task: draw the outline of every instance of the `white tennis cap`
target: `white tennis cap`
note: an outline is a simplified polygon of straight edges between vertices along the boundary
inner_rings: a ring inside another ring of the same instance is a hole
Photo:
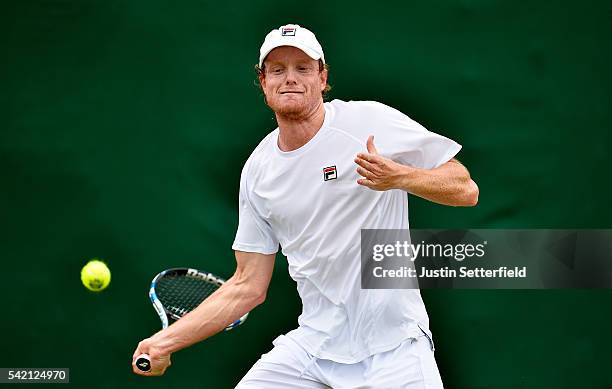
[[[271,31],[266,37],[260,49],[259,66],[262,66],[266,56],[274,49],[281,46],[291,46],[300,49],[313,59],[317,60],[321,59],[325,64],[323,50],[315,35],[309,30],[296,24],[287,24]]]

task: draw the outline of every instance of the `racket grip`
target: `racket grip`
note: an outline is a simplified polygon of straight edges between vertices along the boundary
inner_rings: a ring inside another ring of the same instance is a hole
[[[151,364],[149,355],[143,353],[139,355],[136,359],[135,365],[136,365],[138,369],[144,372],[149,372],[151,369]]]

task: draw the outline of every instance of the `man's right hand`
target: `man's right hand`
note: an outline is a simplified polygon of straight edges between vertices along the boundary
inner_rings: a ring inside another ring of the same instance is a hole
[[[133,355],[132,367],[134,373],[145,376],[160,376],[164,374],[167,368],[171,365],[170,354],[163,354],[156,348],[151,338],[148,338],[141,341],[138,345]],[[136,366],[136,358],[142,354],[146,354],[149,356],[151,365],[151,370],[145,373]]]
[[[132,365],[134,373],[145,376],[158,376],[163,375],[166,369],[171,365],[170,358],[171,353],[181,350],[205,339],[219,332],[264,301],[274,267],[275,254],[264,254],[248,252],[235,251],[237,267],[233,276],[196,308],[171,325],[139,343],[133,355]],[[150,357],[151,368],[150,372],[143,372],[135,365],[137,357],[142,354],[146,354]]]

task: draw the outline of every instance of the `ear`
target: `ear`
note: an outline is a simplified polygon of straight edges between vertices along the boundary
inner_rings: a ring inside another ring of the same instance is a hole
[[[264,89],[265,89],[266,82],[265,77],[263,73],[260,73],[258,76],[259,82],[263,90]]]
[[[319,74],[321,86],[321,92],[323,92],[323,91],[327,85],[328,74],[328,70],[327,69],[323,69]]]

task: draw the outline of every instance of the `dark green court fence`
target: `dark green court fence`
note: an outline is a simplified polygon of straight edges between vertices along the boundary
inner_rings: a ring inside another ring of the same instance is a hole
[[[137,378],[130,370],[131,354],[138,341],[160,328],[146,295],[149,281],[162,268],[187,265],[230,276],[235,265],[230,247],[237,222],[237,193],[240,168],[257,142],[276,125],[253,82],[259,46],[267,31],[284,23],[300,23],[316,31],[331,66],[332,98],[377,100],[398,108],[431,129],[465,145],[458,158],[468,166],[482,193],[477,208],[457,210],[410,198],[411,226],[422,228],[611,228],[609,150],[611,143],[610,2],[443,1],[425,2],[363,2],[341,1],[290,3],[178,1],[8,0],[0,4],[0,246],[2,306],[0,367],[69,367],[72,386],[92,388],[125,387],[231,388],[278,334],[296,327],[300,306],[283,257],[279,256],[267,303],[255,311],[243,327],[176,354],[166,376],[156,379]],[[608,372],[612,292],[601,290],[523,291],[433,290],[424,292],[437,345],[437,357],[447,388],[611,388]],[[79,283],[79,268],[91,257],[105,258],[114,273],[110,288],[101,294],[88,293]]]

